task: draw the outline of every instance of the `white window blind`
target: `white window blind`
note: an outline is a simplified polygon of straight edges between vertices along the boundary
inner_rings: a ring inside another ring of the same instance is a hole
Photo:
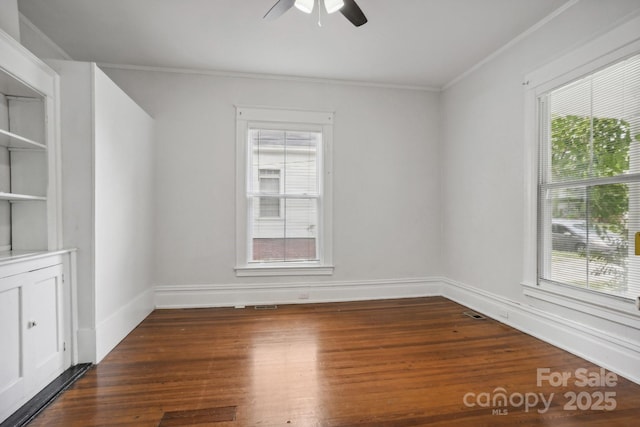
[[[629,298],[640,296],[640,257],[635,255],[634,241],[635,233],[640,231],[640,55],[636,55],[540,96],[541,126],[541,150],[539,196],[539,279],[583,288],[598,292]]]

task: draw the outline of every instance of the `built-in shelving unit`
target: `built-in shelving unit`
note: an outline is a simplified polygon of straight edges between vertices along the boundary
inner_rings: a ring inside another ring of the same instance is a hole
[[[56,249],[56,244],[50,241],[50,231],[56,226],[51,221],[52,216],[48,200],[51,177],[49,170],[51,162],[48,141],[50,135],[47,128],[48,108],[47,97],[7,71],[0,69],[0,259],[11,256],[11,251],[44,251]]]

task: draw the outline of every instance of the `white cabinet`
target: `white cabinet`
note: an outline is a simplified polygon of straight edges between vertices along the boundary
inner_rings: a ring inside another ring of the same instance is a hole
[[[0,339],[3,350],[0,354],[0,421],[9,415],[7,411],[14,407],[22,398],[25,394],[25,389],[24,373],[22,369],[22,344],[23,328],[23,323],[21,317],[21,307],[20,276],[0,279]]]
[[[71,319],[68,315],[71,295],[70,284],[69,261],[70,254],[66,251],[44,255],[17,257],[0,261],[0,355],[0,422],[7,417],[71,365]]]

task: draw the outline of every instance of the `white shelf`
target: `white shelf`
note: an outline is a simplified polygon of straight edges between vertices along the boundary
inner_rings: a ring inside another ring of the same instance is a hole
[[[31,201],[45,201],[48,199],[45,197],[28,195],[11,193],[0,192],[0,200],[4,200],[12,202]]]
[[[23,259],[28,257],[32,257],[37,255],[41,255],[50,254],[50,252],[46,251],[0,251],[0,265]]]
[[[32,149],[45,150],[47,147],[43,144],[29,139],[5,130],[0,129],[0,146],[10,148]]]
[[[42,98],[43,95],[37,91],[28,87],[25,83],[6,73],[4,70],[0,69],[0,93],[11,96],[30,98]]]

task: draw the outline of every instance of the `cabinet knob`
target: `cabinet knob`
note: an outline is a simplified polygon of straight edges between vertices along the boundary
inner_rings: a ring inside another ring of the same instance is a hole
[[[37,326],[37,322],[34,320],[32,320],[28,322],[27,326],[28,328],[32,328],[36,326]]]

